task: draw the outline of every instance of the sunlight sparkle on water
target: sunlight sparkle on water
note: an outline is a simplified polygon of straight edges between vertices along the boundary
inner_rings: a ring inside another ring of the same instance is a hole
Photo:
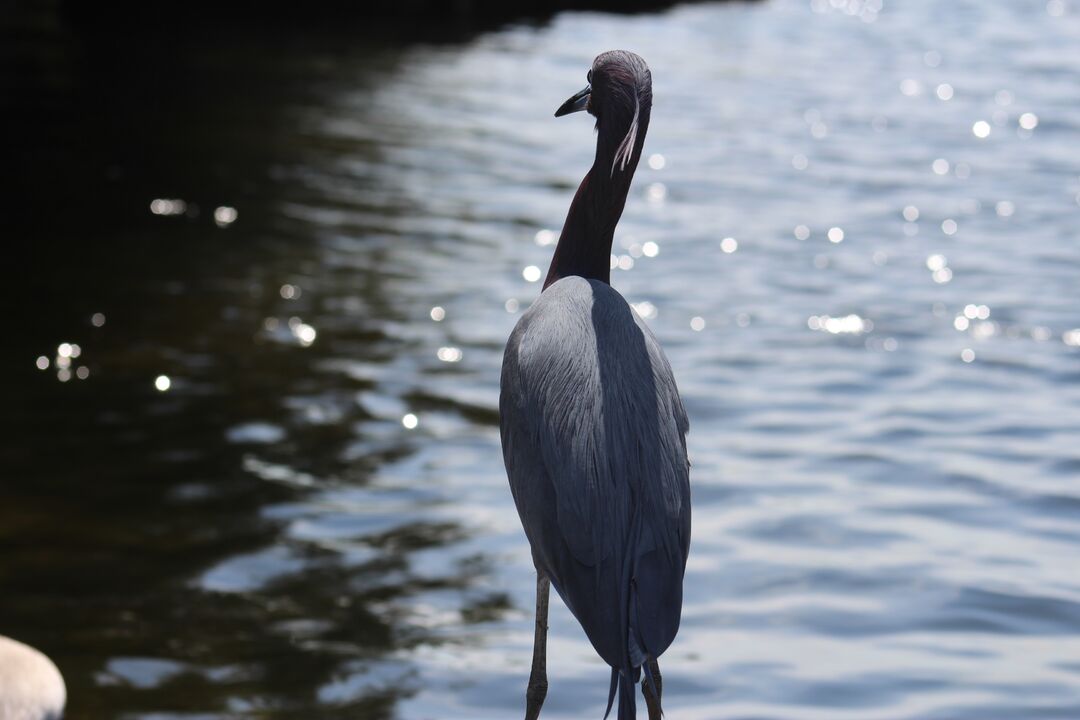
[[[631,305],[635,311],[642,317],[646,319],[652,319],[657,317],[658,312],[656,307],[650,301],[642,301]]]
[[[939,158],[932,161],[931,167],[934,173],[938,175],[945,175],[949,172],[950,166],[949,162],[943,158]]]
[[[933,254],[927,257],[926,264],[927,268],[932,271],[937,271],[947,266],[947,259],[944,255],[938,254]]]
[[[883,0],[810,0],[810,8],[814,13],[821,14],[832,12],[838,13],[857,18],[864,23],[872,23],[876,21],[878,14],[883,7]]]
[[[159,392],[165,392],[169,390],[171,386],[171,381],[169,377],[165,375],[160,375],[155,378],[154,385]]]
[[[439,348],[436,354],[438,359],[444,362],[451,363],[459,362],[463,358],[463,353],[459,348],[450,346],[445,346]]]
[[[106,318],[103,313],[97,312],[99,313],[94,313],[91,317],[91,324],[95,327],[101,327],[106,323]]]
[[[235,208],[227,206],[220,206],[215,208],[213,216],[215,223],[218,227],[224,228],[229,226],[236,221],[238,214]]]
[[[845,239],[845,234],[842,228],[838,227],[833,227],[828,230],[827,235],[829,241],[835,244],[841,243]]]
[[[953,235],[957,232],[958,228],[956,221],[950,218],[946,218],[942,223],[941,228],[944,234],[949,235]]]
[[[841,317],[831,317],[827,315],[816,315],[808,317],[807,324],[809,329],[834,334],[858,334],[871,331],[873,327],[872,321],[863,318],[855,314],[851,314]]]
[[[642,246],[641,251],[643,255],[650,258],[655,257],[659,254],[659,245],[653,241],[647,241]]]
[[[937,86],[936,90],[936,94],[939,99],[943,101],[947,101],[953,98],[954,94],[954,89],[949,83],[942,83]]]
[[[1020,128],[1024,130],[1032,130],[1036,128],[1039,122],[1038,116],[1030,112],[1024,112],[1019,118],[1018,123]]]
[[[40,370],[47,370],[50,365],[49,357],[43,355],[36,358],[36,367]]]
[[[542,229],[537,231],[534,237],[535,243],[540,246],[549,246],[555,244],[558,238],[554,231],[547,229]]]
[[[1080,328],[1075,328],[1064,332],[1062,338],[1063,342],[1068,346],[1075,347],[1080,347]]]
[[[187,205],[185,201],[181,199],[169,199],[159,198],[153,200],[150,204],[150,210],[154,215],[167,216],[181,215],[186,211]]]
[[[416,415],[412,413],[408,413],[403,416],[401,421],[403,426],[407,429],[415,429],[418,425],[418,419]]]
[[[721,242],[721,251],[728,254],[734,253],[738,248],[738,241],[731,237],[725,237]]]
[[[693,331],[699,332],[705,328],[706,324],[705,320],[700,316],[696,316],[690,319],[690,326]]]
[[[279,290],[279,293],[282,298],[287,300],[291,300],[299,298],[302,292],[300,287],[296,285],[286,283],[281,286]]]
[[[663,183],[658,182],[648,185],[646,193],[647,199],[651,202],[657,203],[661,202],[666,198],[668,193],[667,188]]]
[[[518,300],[515,298],[508,298],[504,304],[505,310],[509,313],[516,313],[519,309],[520,305]]]
[[[918,208],[912,205],[908,205],[903,209],[902,214],[905,220],[909,222],[914,222],[918,219],[920,214]]]
[[[302,346],[307,347],[313,344],[317,336],[317,333],[314,327],[305,323],[299,323],[291,328],[294,335]]]
[[[661,153],[652,153],[648,159],[648,164],[651,169],[656,170],[660,170],[664,168],[666,164],[666,159]]]
[[[966,348],[961,351],[960,356],[961,360],[965,363],[972,363],[975,359],[975,353],[973,349],[969,348]]]
[[[810,229],[805,225],[799,225],[794,228],[793,233],[796,239],[802,241],[808,239],[810,235]]]
[[[444,309],[440,306],[435,306],[431,308],[429,315],[431,319],[436,322],[440,322],[444,319],[446,314]]]
[[[998,216],[1002,218],[1007,218],[1012,216],[1015,212],[1015,206],[1013,202],[1006,200],[996,202],[995,207],[995,211]]]
[[[530,265],[523,268],[522,275],[526,281],[531,283],[536,282],[541,278],[541,271],[539,267],[534,265]]]
[[[976,339],[983,340],[987,339],[998,333],[999,329],[997,323],[990,321],[982,321],[975,324],[973,328],[972,334]]]
[[[983,139],[988,137],[991,132],[991,126],[986,120],[979,120],[974,123],[972,127],[972,133],[978,138]]]

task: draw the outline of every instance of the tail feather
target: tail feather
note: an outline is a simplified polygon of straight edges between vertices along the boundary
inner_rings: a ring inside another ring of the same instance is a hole
[[[607,720],[613,705],[616,693],[618,693],[619,700],[617,720],[636,720],[636,688],[637,680],[640,676],[638,667],[634,669],[634,677],[628,676],[612,667],[608,702],[604,717]]]
[[[636,720],[636,681],[620,673],[618,677],[619,691],[619,697],[618,720]]]
[[[647,660],[642,666],[649,690],[654,694],[658,704],[660,699],[657,693],[658,685],[653,675],[649,662]],[[644,685],[643,686],[643,692],[645,692]]]
[[[608,701],[604,717],[604,720],[607,720],[614,702],[619,679],[619,673],[615,668],[611,668],[611,676]]]

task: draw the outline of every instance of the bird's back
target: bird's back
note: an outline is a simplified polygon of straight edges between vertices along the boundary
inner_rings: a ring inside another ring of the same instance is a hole
[[[603,659],[614,668],[627,671],[664,652],[677,632],[681,610],[682,582],[690,536],[690,502],[685,440],[688,423],[669,365],[652,333],[620,295],[606,283],[569,276],[551,285],[522,317],[510,337],[504,358],[500,404],[503,452],[512,490],[538,568],[547,574]]]

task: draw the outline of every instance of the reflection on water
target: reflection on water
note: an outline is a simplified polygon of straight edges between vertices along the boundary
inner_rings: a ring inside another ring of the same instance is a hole
[[[38,124],[19,153],[22,163],[66,169],[61,177],[26,174],[34,199],[18,222],[30,271],[4,279],[31,319],[6,336],[12,386],[3,423],[4,502],[0,503],[0,630],[47,649],[66,675],[73,717],[307,717],[508,718],[520,710],[531,646],[532,567],[500,466],[496,406],[502,342],[535,295],[572,192],[593,153],[589,122],[550,116],[599,51],[620,45],[640,52],[652,65],[657,99],[644,162],[612,250],[612,280],[663,340],[691,413],[695,524],[682,633],[665,658],[668,711],[681,718],[1022,718],[1080,716],[1080,587],[1072,571],[1080,544],[1077,256],[1070,243],[1080,216],[1079,8],[1066,3],[774,2],[751,5],[696,5],[656,15],[563,14],[544,27],[509,27],[460,44],[390,49],[338,40],[274,45],[220,37],[144,48],[138,63],[118,49],[68,43],[61,31],[37,62],[54,78],[26,103]],[[607,675],[562,605],[553,608],[548,717],[602,716]]]

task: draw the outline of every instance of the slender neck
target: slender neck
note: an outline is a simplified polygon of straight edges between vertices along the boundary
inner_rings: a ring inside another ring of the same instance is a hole
[[[616,137],[600,128],[594,164],[582,181],[572,202],[544,284],[544,289],[563,277],[578,276],[610,284],[610,260],[614,231],[623,211],[628,192],[638,163],[648,124],[647,109],[641,119],[631,158],[624,168],[612,168],[617,146],[626,132],[625,126]]]

